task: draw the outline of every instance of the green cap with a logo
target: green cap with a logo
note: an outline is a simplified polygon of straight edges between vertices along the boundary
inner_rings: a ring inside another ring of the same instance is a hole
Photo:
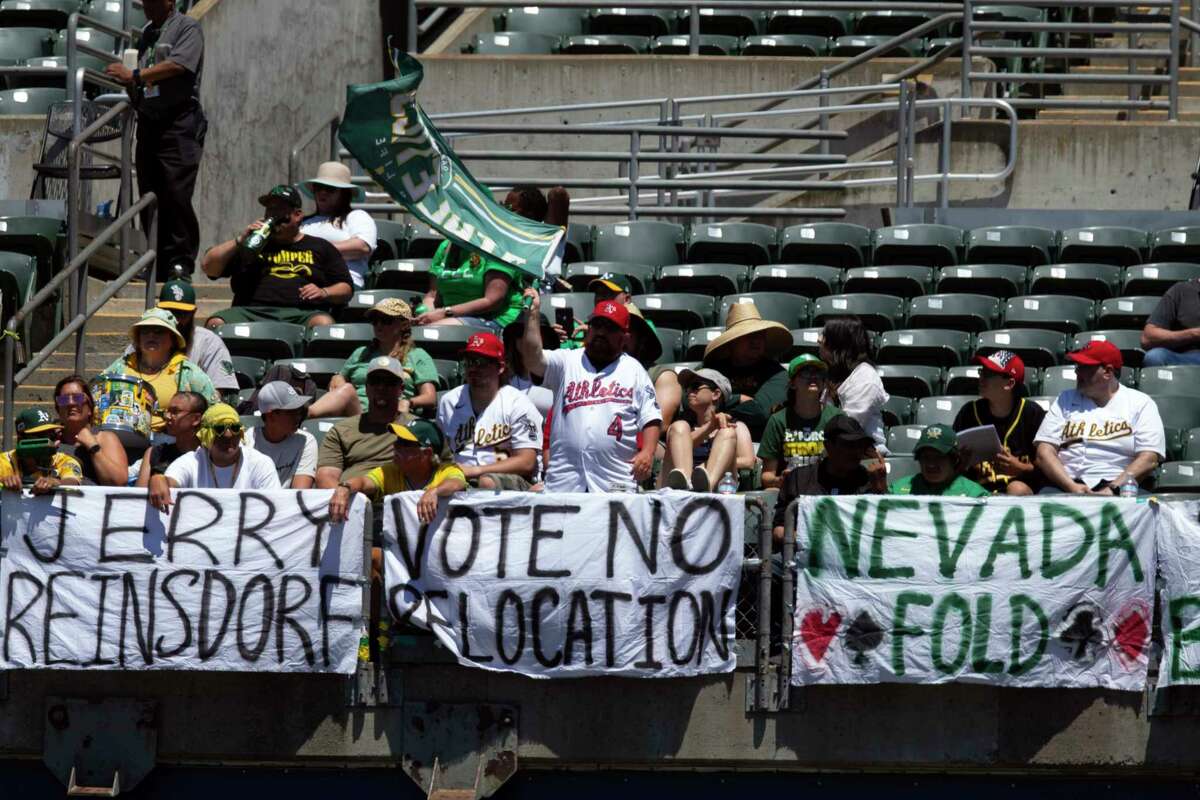
[[[444,438],[440,429],[434,422],[419,418],[415,418],[405,423],[393,423],[388,426],[399,440],[420,446],[430,448],[437,452],[443,450]]]
[[[16,434],[32,434],[57,429],[62,427],[48,412],[40,408],[28,408],[20,413],[15,424]]]
[[[797,356],[789,363],[787,371],[789,378],[794,377],[799,370],[808,367],[819,369],[824,371],[828,371],[828,365],[819,358],[813,355],[805,353]]]
[[[632,282],[629,277],[622,274],[609,272],[601,275],[589,281],[588,286],[589,291],[595,292],[599,288],[603,288],[615,293],[625,292],[623,293],[633,294]]]
[[[919,453],[923,449],[928,448],[933,449],[943,454],[949,454],[957,448],[957,435],[950,426],[943,424],[935,424],[927,427],[922,433],[913,450],[914,455]]]
[[[264,206],[277,199],[281,200],[293,208],[299,209],[303,206],[302,198],[299,191],[293,186],[289,184],[281,184],[275,186],[267,193],[258,198],[259,203]]]
[[[195,291],[190,283],[179,280],[170,280],[163,284],[158,300],[157,307],[175,311],[194,312],[197,308]]]

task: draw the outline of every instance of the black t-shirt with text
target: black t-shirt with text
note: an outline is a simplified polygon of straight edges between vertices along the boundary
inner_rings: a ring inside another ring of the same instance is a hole
[[[993,425],[1001,442],[1022,462],[1033,463],[1036,452],[1035,436],[1046,414],[1039,404],[1027,398],[1015,399],[1013,409],[1007,417],[1000,420],[991,414],[986,400],[976,399],[961,408],[952,427],[957,432],[987,424]],[[969,469],[965,475],[993,492],[1004,492],[1013,477],[999,472],[991,461],[984,461]],[[1043,482],[1040,472],[1036,471],[1020,479],[1036,490]]]
[[[302,301],[299,296],[299,289],[310,282],[323,289],[340,282],[351,283],[351,276],[343,258],[334,246],[326,240],[304,234],[296,241],[282,245],[270,241],[259,253],[252,256],[241,253],[227,267],[225,275],[230,277],[235,306],[266,306],[328,310],[331,304],[326,300]]]

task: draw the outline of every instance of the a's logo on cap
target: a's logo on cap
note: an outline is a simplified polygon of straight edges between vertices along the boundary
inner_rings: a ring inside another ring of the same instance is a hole
[[[379,356],[373,361],[372,366],[379,367],[384,367],[388,366],[388,357],[384,356]]]
[[[174,299],[177,302],[182,302],[184,298],[184,294],[182,288],[177,285],[171,287],[171,291]]]
[[[616,312],[616,305],[610,302],[602,305],[601,308],[602,312],[606,314],[612,314]]]
[[[934,439],[940,438],[942,433],[941,429],[937,428],[931,428],[926,432],[929,438]]]
[[[468,345],[470,347],[480,347],[483,345],[484,341],[483,337],[480,335],[475,335],[470,338]]]

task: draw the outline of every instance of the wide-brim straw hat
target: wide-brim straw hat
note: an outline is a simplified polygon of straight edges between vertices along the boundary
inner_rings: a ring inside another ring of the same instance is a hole
[[[168,310],[156,307],[145,311],[137,322],[130,327],[129,334],[131,342],[136,350],[137,342],[136,336],[138,328],[161,327],[171,332],[178,350],[186,350],[187,344],[185,339],[178,329],[176,320],[173,314]]]
[[[641,352],[633,354],[642,363],[655,364],[661,356],[663,351],[662,344],[650,322],[646,320],[640,311],[633,303],[629,302],[624,305],[630,314],[630,324],[631,330],[636,330],[641,347]]]
[[[350,168],[344,163],[337,161],[331,161],[320,164],[316,176],[301,183],[300,187],[306,196],[313,197],[312,185],[316,184],[338,189],[346,189],[353,191],[352,200],[359,203],[365,195],[365,191],[362,187],[354,185],[351,181],[352,176]]]
[[[706,345],[703,361],[718,360],[728,357],[728,353],[723,351],[730,344],[739,338],[760,332],[765,332],[767,343],[766,358],[778,361],[792,345],[792,336],[787,327],[777,322],[764,320],[753,302],[744,302],[731,305],[727,315],[725,331]]]

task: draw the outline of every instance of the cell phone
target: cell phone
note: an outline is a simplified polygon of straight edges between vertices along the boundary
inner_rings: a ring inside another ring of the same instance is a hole
[[[555,310],[555,322],[565,331],[568,336],[573,332],[575,325],[574,309],[571,307],[557,307]]]

